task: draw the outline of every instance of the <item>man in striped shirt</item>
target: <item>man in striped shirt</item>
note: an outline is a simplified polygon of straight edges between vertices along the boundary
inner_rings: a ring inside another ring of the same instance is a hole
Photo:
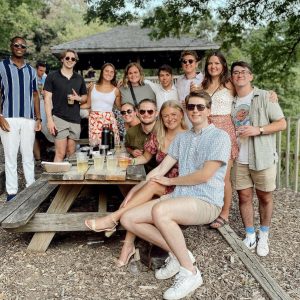
[[[30,185],[35,181],[34,174],[34,166],[33,147],[35,136],[35,131],[39,131],[41,127],[40,107],[37,89],[37,82],[35,69],[25,62],[24,57],[27,47],[25,39],[21,37],[15,37],[11,39],[10,49],[11,47],[11,57],[0,62],[0,93],[1,97],[0,102],[0,135],[4,150],[5,160],[6,189],[7,193],[7,201],[11,200],[18,192],[17,159],[19,148],[22,156],[22,162],[24,174],[26,182],[26,187]]]

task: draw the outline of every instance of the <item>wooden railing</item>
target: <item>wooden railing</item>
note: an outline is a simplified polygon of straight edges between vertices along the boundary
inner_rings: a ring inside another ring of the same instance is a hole
[[[286,131],[281,132],[277,133],[277,150],[279,158],[277,168],[277,188],[290,188],[297,192],[299,191],[299,161],[300,139],[300,117],[287,117],[287,127]]]

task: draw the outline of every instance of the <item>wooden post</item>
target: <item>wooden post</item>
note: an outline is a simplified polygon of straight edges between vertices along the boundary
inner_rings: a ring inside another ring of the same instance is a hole
[[[296,134],[295,139],[296,137],[295,152],[295,182],[294,191],[297,192],[298,192],[298,188],[299,174],[299,153],[300,135],[300,119],[297,120],[296,129]]]
[[[290,181],[289,179],[290,173],[290,144],[291,126],[291,119],[289,116],[287,120],[286,138],[286,154],[285,171],[286,169],[285,178],[285,186],[287,189],[290,185]]]

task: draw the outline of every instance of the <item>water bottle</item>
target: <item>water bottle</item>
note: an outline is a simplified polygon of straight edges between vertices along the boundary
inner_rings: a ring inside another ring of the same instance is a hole
[[[102,132],[101,145],[105,145],[109,146],[109,137],[110,131],[107,125],[104,125],[103,128]]]
[[[109,150],[111,150],[115,148],[115,146],[114,133],[112,128],[112,124],[110,124],[109,133]]]

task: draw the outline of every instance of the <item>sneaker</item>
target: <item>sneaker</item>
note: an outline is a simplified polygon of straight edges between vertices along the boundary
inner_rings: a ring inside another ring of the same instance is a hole
[[[248,234],[247,232],[246,237],[243,241],[243,242],[248,249],[250,250],[254,250],[256,247],[256,235],[255,233],[251,234]]]
[[[155,278],[161,280],[170,278],[179,272],[180,268],[180,264],[176,257],[173,254],[169,253],[169,257],[165,260],[165,264],[159,269],[155,270]],[[195,259],[192,253],[188,250],[188,253],[191,260],[193,264],[195,263]]]
[[[175,280],[173,284],[169,289],[164,292],[163,299],[170,300],[182,299],[199,287],[203,282],[201,274],[198,268],[196,266],[196,274],[194,274],[190,271],[182,267],[181,266],[179,272],[176,276]]]
[[[13,199],[16,195],[17,194],[8,194],[7,197],[7,202]]]
[[[267,256],[269,252],[268,237],[268,231],[264,232],[263,231],[259,231],[259,233],[257,247],[256,252],[257,250],[257,255],[262,256],[262,257]]]

